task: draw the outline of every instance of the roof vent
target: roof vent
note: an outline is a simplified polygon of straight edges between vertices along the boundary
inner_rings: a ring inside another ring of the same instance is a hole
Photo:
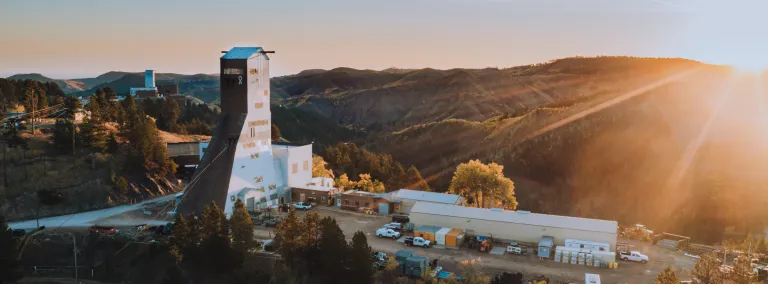
[[[530,211],[518,210],[515,212],[522,214],[528,214],[532,213]]]
[[[501,208],[492,208],[489,210],[493,211],[498,212],[502,212],[505,211]]]

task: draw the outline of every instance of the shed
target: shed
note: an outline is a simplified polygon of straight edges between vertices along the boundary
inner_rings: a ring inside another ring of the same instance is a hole
[[[551,258],[552,253],[552,249],[554,246],[554,238],[550,236],[543,236],[539,242],[538,245],[538,256],[540,257],[547,258]]]
[[[430,241],[435,242],[435,236],[438,231],[442,229],[441,228],[436,226],[428,225],[422,225],[414,229],[414,236],[423,238]]]

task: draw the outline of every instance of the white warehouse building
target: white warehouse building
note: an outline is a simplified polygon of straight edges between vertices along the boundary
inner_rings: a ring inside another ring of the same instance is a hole
[[[410,213],[410,221],[417,225],[431,225],[446,228],[453,228],[465,230],[473,230],[477,236],[491,236],[495,239],[534,243],[538,243],[543,236],[552,236],[556,245],[564,245],[566,239],[575,239],[606,243],[610,244],[610,250],[615,252],[617,240],[618,222],[613,221],[532,213],[525,211],[509,211],[496,208],[492,209],[468,207],[426,202],[418,202],[413,207]]]

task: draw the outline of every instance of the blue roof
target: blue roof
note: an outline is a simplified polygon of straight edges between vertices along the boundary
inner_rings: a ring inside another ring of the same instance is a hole
[[[247,59],[254,55],[256,53],[258,53],[262,51],[262,47],[234,47],[228,52],[223,56],[222,55],[221,59]]]

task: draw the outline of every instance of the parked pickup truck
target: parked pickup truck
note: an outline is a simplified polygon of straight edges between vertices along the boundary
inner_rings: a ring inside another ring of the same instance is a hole
[[[300,202],[293,204],[294,208],[298,209],[307,210],[311,209],[312,205],[308,203]]]
[[[620,259],[625,261],[629,261],[640,262],[644,264],[648,262],[649,260],[648,256],[642,254],[636,251],[633,251],[629,252],[620,252]]]
[[[388,228],[381,228],[376,230],[376,236],[381,237],[386,237],[394,239],[398,239],[400,237],[400,233],[392,229]]]
[[[421,237],[406,237],[405,240],[405,245],[408,246],[418,246],[426,248],[428,248],[431,246],[431,242]]]

